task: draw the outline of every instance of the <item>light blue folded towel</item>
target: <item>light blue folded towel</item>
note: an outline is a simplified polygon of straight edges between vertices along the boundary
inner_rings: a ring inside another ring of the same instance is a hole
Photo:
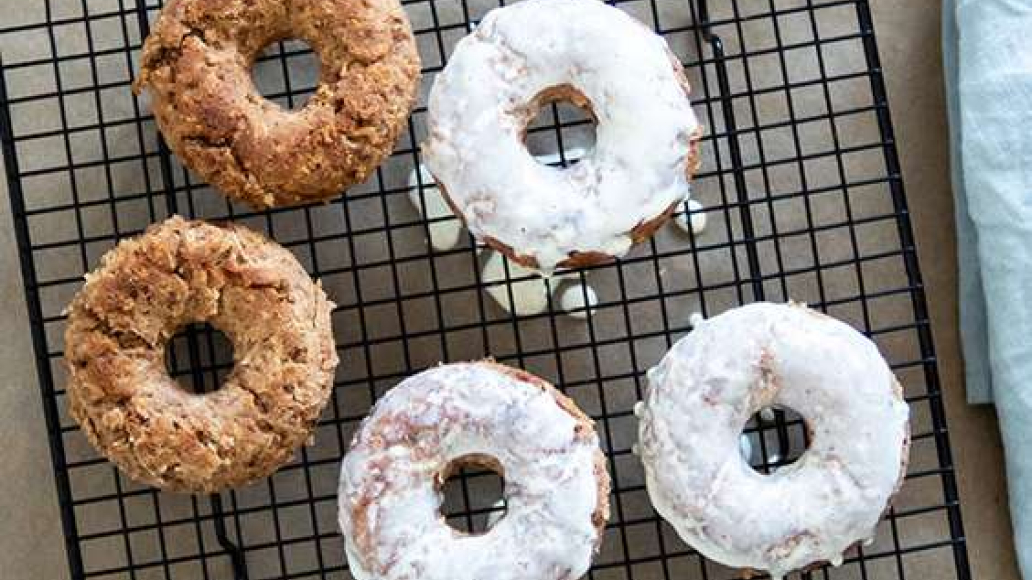
[[[943,44],[951,122],[954,189],[956,195],[962,343],[965,361],[968,399],[974,403],[995,403],[1006,453],[1011,512],[1019,564],[1025,578],[1032,579],[1032,0],[945,0],[943,7]]]

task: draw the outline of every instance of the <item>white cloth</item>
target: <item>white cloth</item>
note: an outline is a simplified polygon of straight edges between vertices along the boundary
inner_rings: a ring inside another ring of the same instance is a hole
[[[1032,578],[1032,0],[947,0],[944,4],[944,52],[953,136],[953,158],[960,268],[961,321],[969,401],[996,403],[1005,448],[1012,518],[1019,564],[1026,578]]]

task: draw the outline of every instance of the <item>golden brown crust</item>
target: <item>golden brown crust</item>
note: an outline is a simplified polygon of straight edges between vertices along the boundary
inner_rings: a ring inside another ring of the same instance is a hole
[[[241,226],[219,226],[175,217],[149,228],[143,236],[123,242],[103,257],[101,267],[87,276],[86,284],[69,305],[65,355],[70,375],[67,390],[70,411],[94,446],[136,480],[169,490],[205,493],[243,484],[268,475],[288,459],[309,436],[330,395],[337,360],[330,322],[331,303],[288,250]],[[224,333],[234,346],[235,367],[217,391],[201,395],[187,392],[165,372],[165,345],[176,330],[187,323],[207,321]]]
[[[397,0],[169,0],[144,43],[140,73],[133,86],[135,93],[147,88],[152,94],[155,119],[171,149],[190,167],[226,195],[259,208],[292,205],[324,200],[338,195],[342,189],[363,181],[389,155],[415,101],[420,64],[409,22]],[[261,49],[274,41],[296,37],[309,43],[321,61],[319,86],[302,109],[288,112],[257,94],[249,72]]]
[[[582,92],[572,85],[565,84],[545,89],[537,94],[525,108],[521,116],[525,123],[529,123],[541,108],[552,102],[567,101],[587,112],[593,119],[597,117],[590,101]],[[638,224],[628,232],[633,244],[641,243],[651,237],[676,211],[681,201],[672,204],[659,214]],[[582,268],[609,263],[616,260],[616,256],[596,251],[573,252],[554,266],[558,268]],[[533,256],[521,253],[511,246],[490,235],[482,235],[481,241],[516,263],[528,269],[539,269],[538,260]],[[704,131],[701,125],[691,136],[689,149],[686,153],[684,163],[686,175],[689,182],[701,165],[701,141]],[[675,75],[687,96],[690,92],[690,85],[682,65],[673,53],[668,51]],[[440,193],[455,215],[466,225],[466,218],[451,198],[445,185],[434,176],[434,180]]]

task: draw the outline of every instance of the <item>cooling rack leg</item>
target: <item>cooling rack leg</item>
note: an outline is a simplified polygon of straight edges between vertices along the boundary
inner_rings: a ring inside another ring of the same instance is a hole
[[[158,132],[157,138],[160,168],[167,212],[171,215],[175,215],[179,213],[178,203],[176,198],[173,174],[171,153],[162,135]],[[142,38],[146,38],[150,31],[146,0],[136,0],[135,2],[138,24]]]
[[[731,162],[731,167],[737,200],[740,206],[739,213],[742,223],[742,229],[754,300],[761,301],[765,299],[758,251],[757,251],[745,177],[743,170],[743,163],[737,128],[723,43],[721,38],[713,33],[710,21],[707,0],[696,0],[697,4],[699,28],[705,41],[709,44],[714,57],[717,76],[719,95]]]
[[[15,234],[18,244],[19,261],[25,286],[25,297],[30,319],[34,322],[31,326],[31,335],[35,353],[45,352],[47,348],[46,337],[39,322],[43,319],[43,310],[38,293],[32,290],[38,284],[31,249],[30,236],[26,221],[16,216],[25,216],[25,204],[21,181],[18,177],[19,167],[5,73],[3,55],[0,53],[0,148],[6,173],[9,197],[15,225]],[[43,408],[48,427],[50,452],[55,472],[55,483],[61,508],[61,520],[70,575],[73,579],[85,576],[75,517],[71,507],[72,497],[71,485],[65,463],[66,457],[62,435],[54,426],[60,423],[53,378],[48,365],[41,364],[37,359],[37,376],[43,392]]]
[[[901,218],[898,222],[898,231],[901,244],[904,248],[914,248],[913,230],[910,224],[901,176],[902,172],[887,102],[888,97],[884,79],[881,74],[882,66],[874,35],[874,22],[868,2],[864,0],[856,3],[857,16],[869,69],[875,73],[869,76],[873,100],[878,105],[876,109],[880,133],[884,144],[884,158],[888,174],[894,177],[890,183],[895,211]],[[972,576],[968,552],[964,544],[965,534],[959,507],[959,495],[948,433],[944,428],[934,437],[939,464],[952,467],[942,473],[943,492],[946,502],[952,506],[947,511],[951,536],[954,540],[953,555],[959,578],[969,580]],[[916,251],[904,252],[904,263],[912,287],[923,287]],[[919,328],[919,338],[922,355],[927,359],[934,356],[934,347],[929,324]],[[946,418],[941,395],[929,398],[930,411],[935,425],[946,426]],[[915,313],[915,320],[928,320],[928,307],[924,293],[920,291],[911,294]],[[930,393],[941,394],[940,379],[933,360],[924,365]]]
[[[225,524],[223,508],[221,496],[215,494],[210,496],[210,500],[212,508],[214,525],[217,539],[220,545],[227,553],[231,560],[231,564],[233,568],[235,580],[248,580],[246,563],[242,552],[238,545],[229,538]]]

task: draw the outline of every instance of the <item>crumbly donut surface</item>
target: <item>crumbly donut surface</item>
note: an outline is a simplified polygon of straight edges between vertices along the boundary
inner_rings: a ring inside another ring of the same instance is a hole
[[[381,398],[356,434],[341,469],[339,513],[351,573],[360,580],[458,580],[479,578],[561,580],[580,577],[588,568],[609,515],[609,476],[592,421],[568,398],[537,376],[488,361],[442,365],[408,378]],[[439,512],[442,485],[458,462],[493,469],[505,477],[506,514],[484,534],[466,535],[447,526]]]
[[[822,562],[840,563],[847,548],[874,535],[876,524],[904,478],[909,448],[909,412],[900,385],[874,343],[849,325],[797,304],[756,303],[733,309],[698,324],[692,332],[675,344],[658,365],[648,372],[649,390],[641,409],[640,447],[648,492],[654,506],[687,543],[709,558],[733,567],[769,571],[773,578]],[[794,462],[764,476],[751,468],[739,454],[739,436],[753,414],[768,406],[784,406],[801,414],[809,435],[809,448]]]
[[[156,121],[170,147],[188,166],[225,194],[259,208],[300,204],[332,198],[345,188],[364,181],[391,151],[415,101],[420,64],[409,22],[398,0],[169,0],[144,43],[140,71],[133,90],[150,89]],[[273,41],[296,37],[308,43],[320,59],[320,80],[314,93],[300,110],[288,111],[258,95],[249,73],[258,53]]]
[[[69,410],[93,445],[135,480],[168,490],[210,493],[265,477],[291,458],[296,448],[306,441],[330,395],[337,361],[330,320],[331,303],[290,252],[249,229],[233,225],[220,226],[174,217],[150,228],[142,236],[122,242],[107,254],[69,306],[65,355],[70,375],[67,388]],[[188,393],[165,372],[165,346],[175,331],[188,323],[206,321],[223,332],[233,345],[235,366],[218,390],[203,394]]]

